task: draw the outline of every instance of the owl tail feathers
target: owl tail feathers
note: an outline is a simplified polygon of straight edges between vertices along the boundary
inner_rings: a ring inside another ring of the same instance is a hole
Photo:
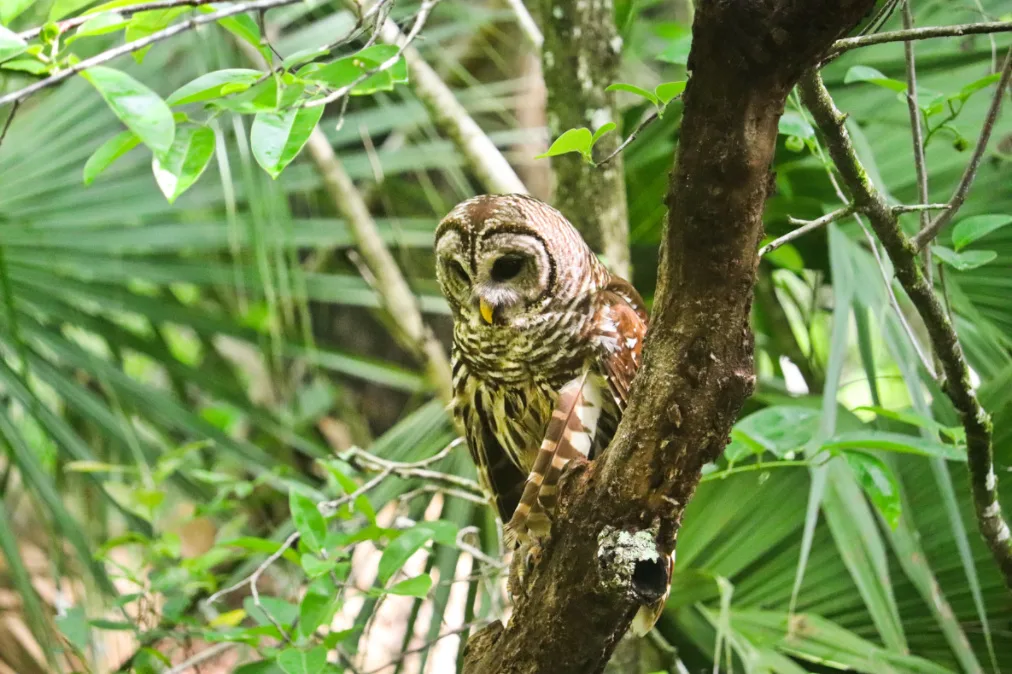
[[[667,557],[667,583],[664,595],[652,603],[641,606],[634,617],[630,629],[637,637],[644,637],[651,631],[663,612],[668,598],[670,594],[672,577],[674,565],[674,557],[673,553]]]

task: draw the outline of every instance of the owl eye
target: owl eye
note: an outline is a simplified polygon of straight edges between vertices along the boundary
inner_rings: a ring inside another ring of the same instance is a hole
[[[447,265],[451,273],[460,281],[464,283],[470,283],[470,278],[462,264],[456,260],[451,260]]]
[[[518,275],[527,259],[523,256],[518,254],[506,254],[496,260],[493,264],[491,271],[491,276],[494,281],[499,282],[504,282],[512,279]]]

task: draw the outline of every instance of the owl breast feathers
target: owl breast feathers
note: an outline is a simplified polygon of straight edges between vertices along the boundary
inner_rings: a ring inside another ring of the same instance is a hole
[[[460,203],[442,220],[436,232],[437,279],[453,313],[453,354],[454,412],[466,431],[466,439],[482,485],[507,528],[507,537],[548,536],[555,499],[555,485],[566,462],[579,454],[592,459],[609,444],[623,412],[640,359],[647,318],[642,299],[630,283],[609,273],[562,214],[538,200],[522,195],[484,195]]]

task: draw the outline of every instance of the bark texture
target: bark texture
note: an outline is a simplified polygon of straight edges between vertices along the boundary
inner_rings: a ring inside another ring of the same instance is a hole
[[[548,126],[553,139],[572,128],[586,127],[594,131],[605,123],[619,122],[613,94],[604,90],[615,81],[621,54],[622,41],[617,32],[611,0],[537,0],[544,39],[542,50],[542,68],[548,92],[547,107]],[[624,170],[620,155],[600,169],[585,162],[579,155],[572,153],[551,158],[555,179],[555,198],[553,203],[578,229],[595,252],[602,253],[609,268],[622,277],[629,278],[628,230]],[[598,141],[595,156],[600,158],[612,154],[622,139],[617,129]]]
[[[661,596],[665,579],[659,553],[672,552],[683,509],[697,487],[702,466],[721,454],[741,405],[754,389],[753,340],[748,321],[762,232],[761,214],[772,183],[770,171],[779,120],[787,95],[802,74],[873,7],[875,0],[710,0],[699,3],[695,17],[680,147],[668,197],[669,212],[662,247],[657,292],[642,367],[634,386],[631,401],[611,447],[597,462],[576,464],[564,477],[552,537],[538,566],[531,573],[526,597],[518,597],[509,626],[493,625],[472,636],[465,655],[466,674],[600,673],[639,606]]]

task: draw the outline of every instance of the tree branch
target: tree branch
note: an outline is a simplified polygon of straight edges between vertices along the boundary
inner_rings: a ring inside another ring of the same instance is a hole
[[[761,257],[798,238],[808,233],[845,217],[853,212],[853,208],[850,205],[836,210],[817,219],[809,221],[801,221],[789,218],[790,223],[801,225],[800,227],[768,243],[759,250],[758,256]]]
[[[925,147],[921,116],[918,101],[918,91],[914,47],[914,41],[904,41],[904,53],[906,65],[907,85],[906,96],[911,127],[915,166],[918,189],[918,197],[921,203],[927,203],[929,198],[928,176],[925,158]],[[903,0],[903,24],[905,29],[909,30],[913,28],[913,14],[910,0]],[[926,250],[923,259],[923,268],[930,283],[932,264],[930,250]],[[930,221],[929,211],[920,211],[919,216],[921,230],[926,229]]]
[[[365,202],[334,152],[324,133],[317,127],[311,135],[306,147],[322,177],[328,193],[339,213],[344,217],[355,240],[357,249],[374,277],[376,289],[389,316],[397,328],[401,344],[418,357],[426,368],[429,380],[442,400],[448,403],[452,397],[452,381],[450,365],[444,348],[424,321],[415,296],[382,238]]]
[[[702,466],[720,456],[740,407],[754,389],[753,342],[749,319],[765,202],[771,187],[770,167],[776,145],[777,127],[788,94],[802,74],[873,7],[873,0],[720,0],[709,0],[697,5],[689,67],[694,73],[686,88],[678,157],[671,179],[654,310],[639,374],[613,444],[595,463],[573,462],[563,478],[552,536],[539,564],[530,572],[526,594],[518,596],[509,626],[493,625],[472,637],[465,653],[466,674],[599,673],[638,609],[663,595],[667,575],[662,556],[672,553],[683,510],[699,483]]]
[[[961,418],[966,437],[971,490],[979,528],[1001,572],[1006,585],[1012,592],[1012,542],[1008,525],[1003,518],[997,491],[997,480],[993,463],[991,418],[980,404],[970,382],[969,371],[955,329],[917,262],[917,249],[901,230],[896,216],[871,182],[859,160],[844,124],[845,117],[835,106],[818,73],[811,70],[800,83],[801,96],[826,139],[829,152],[859,212],[866,216],[892,262],[897,278],[921,317],[933,349],[946,377],[945,390]]]
[[[196,7],[211,4],[219,0],[158,0],[153,2],[143,3],[108,9],[101,12],[90,11],[68,19],[56,22],[61,34],[79,26],[105,12],[115,13],[125,17],[129,17],[140,12],[178,7]],[[18,33],[19,38],[27,41],[36,37],[41,34],[43,26],[38,26]]]
[[[300,0],[255,0],[249,2],[232,5],[215,12],[191,18],[142,38],[137,39],[83,60],[70,67],[53,74],[28,86],[0,97],[0,106],[24,100],[35,93],[59,83],[74,75],[122,56],[145,48],[158,42],[194,29],[201,25],[212,23],[223,18],[250,11],[262,11],[272,8],[293,4]]]
[[[606,123],[620,121],[613,94],[605,89],[615,81],[621,54],[622,42],[615,26],[611,3],[580,0],[539,0],[538,5],[544,40],[541,54],[543,75],[548,93],[547,110],[549,130],[553,138],[571,128],[587,127],[594,131]],[[630,265],[625,180],[622,156],[615,153],[621,141],[620,135],[614,131],[602,137],[597,144],[599,153],[610,158],[606,166],[592,165],[575,153],[552,157],[551,162],[555,179],[554,205],[578,228],[593,250],[602,253],[609,268],[620,276],[628,278]]]
[[[923,249],[951,221],[966,199],[995,126],[1006,90],[1012,77],[1012,46],[1006,56],[996,92],[989,108],[976,146],[962,177],[949,202],[947,208],[932,221],[930,225],[918,233],[913,239],[913,244],[917,250]]]
[[[486,191],[494,193],[527,193],[527,189],[499,150],[457,100],[453,93],[414,47],[409,46],[402,52],[409,71],[409,86],[428,111],[429,115],[436,127],[447,134]],[[405,38],[395,23],[387,18],[380,30],[380,38],[384,43],[398,45]]]
[[[892,42],[948,37],[958,37],[977,34],[988,34],[1012,31],[1012,21],[998,21],[963,24],[947,26],[937,26],[884,32],[837,40],[825,60],[830,60],[835,58],[846,51],[862,47]]]

